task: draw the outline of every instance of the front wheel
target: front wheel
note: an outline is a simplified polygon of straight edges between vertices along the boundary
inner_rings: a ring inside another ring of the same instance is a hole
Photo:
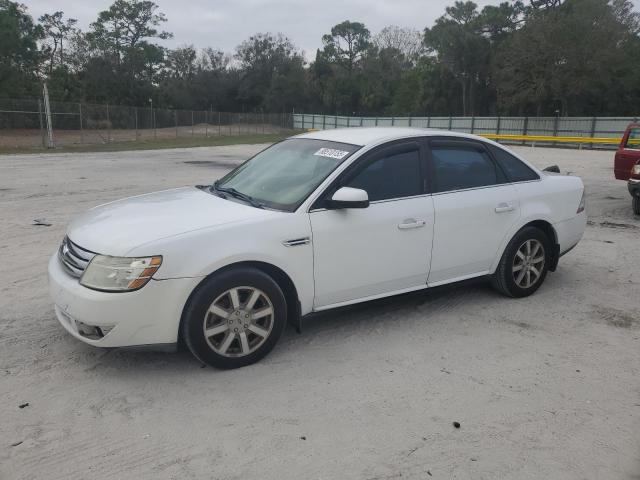
[[[632,205],[634,214],[636,215],[640,215],[640,195],[635,195],[633,198]]]
[[[286,301],[282,291],[278,285],[271,277],[259,270],[252,268],[236,268],[214,275],[205,281],[195,292],[189,302],[184,314],[182,326],[182,336],[186,344],[195,357],[204,363],[217,368],[228,369],[242,367],[256,362],[264,357],[275,345],[282,333],[286,324]]]
[[[533,294],[542,284],[547,274],[551,258],[551,242],[544,232],[534,227],[525,227],[515,235],[505,250],[492,281],[493,287],[507,296],[516,297],[523,297]]]

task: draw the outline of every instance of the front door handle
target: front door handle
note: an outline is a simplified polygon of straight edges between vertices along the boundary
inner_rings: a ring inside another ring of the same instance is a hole
[[[416,220],[412,218],[408,219],[404,219],[402,223],[398,224],[398,228],[402,230],[418,228],[423,227],[426,225],[426,221],[422,220]]]
[[[495,212],[498,213],[510,212],[515,210],[515,206],[511,204],[507,203],[501,203],[495,208]]]

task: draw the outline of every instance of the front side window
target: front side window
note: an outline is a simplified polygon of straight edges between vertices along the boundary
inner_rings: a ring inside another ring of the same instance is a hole
[[[503,183],[502,174],[487,153],[483,150],[470,146],[438,146],[434,145],[431,149],[435,184],[434,192],[443,192],[482,187]]]
[[[374,160],[366,166],[349,181],[344,186],[366,190],[370,201],[375,201],[414,196],[422,193],[422,178],[420,164],[420,154],[418,149],[384,155]]]
[[[640,128],[632,128],[630,131],[625,147],[627,149],[640,150]]]
[[[530,181],[539,179],[538,174],[520,160],[503,149],[489,144],[488,148],[490,148],[493,155],[496,160],[500,165],[508,177],[509,181],[514,182]]]
[[[254,201],[255,204],[261,204],[271,208],[293,212],[320,184],[336,168],[360,147],[355,145],[320,140],[292,138],[278,143],[264,150],[222,178],[215,186],[222,191],[234,190]]]

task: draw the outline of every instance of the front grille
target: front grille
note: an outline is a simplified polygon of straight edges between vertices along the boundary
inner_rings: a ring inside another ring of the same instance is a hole
[[[91,260],[96,254],[79,246],[74,243],[67,237],[65,237],[59,249],[58,254],[61,263],[67,272],[71,275],[79,278],[82,274]]]

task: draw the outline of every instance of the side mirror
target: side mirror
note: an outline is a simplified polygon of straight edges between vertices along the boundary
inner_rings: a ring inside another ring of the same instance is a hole
[[[560,169],[559,166],[555,165],[545,168],[544,171],[545,171],[553,173],[560,173]]]
[[[327,209],[366,208],[369,206],[369,200],[367,192],[365,190],[348,187],[342,187],[335,192],[330,200],[327,200]]]

